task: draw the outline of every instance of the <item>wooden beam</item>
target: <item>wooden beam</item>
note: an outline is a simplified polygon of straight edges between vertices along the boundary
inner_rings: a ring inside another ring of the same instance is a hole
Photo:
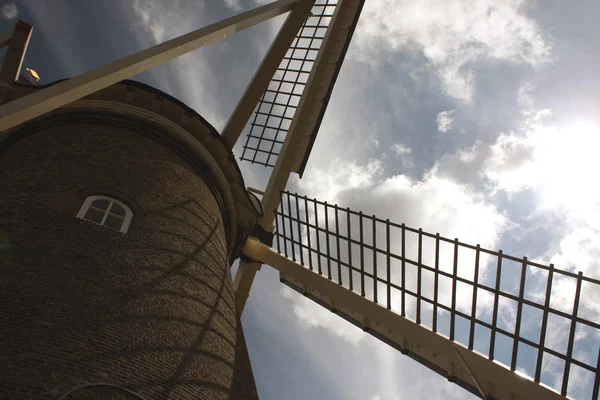
[[[228,149],[232,149],[239,138],[245,126],[261,97],[267,88],[272,78],[280,65],[283,58],[303,24],[309,15],[314,4],[315,0],[299,0],[297,5],[289,15],[264,58],[230,118],[222,134],[225,144]]]
[[[107,87],[122,80],[142,72],[213,42],[246,29],[271,18],[292,10],[296,4],[298,0],[279,0],[181,36],[126,57],[91,71],[41,90],[6,104],[0,107],[0,131],[6,130],[34,118]]]
[[[4,59],[0,68],[0,81],[7,83],[11,83],[17,80],[19,77],[23,61],[31,36],[34,26],[21,20],[19,20],[16,24],[14,29],[8,41],[8,47],[6,51]]]
[[[455,351],[459,344],[420,325],[302,266],[255,239],[249,237],[242,250],[245,255],[277,269],[282,277],[299,287],[311,289],[305,292],[323,304],[336,305],[334,310],[337,314],[348,316],[357,321],[369,320],[369,332],[396,348],[401,349],[407,354],[429,368],[439,371],[474,393],[483,392],[484,397],[499,400],[532,399],[567,400],[554,390],[521,376],[477,353],[461,347],[459,352]]]
[[[246,263],[240,260],[238,269],[234,281],[235,299],[238,312],[241,316],[247,300],[256,274],[261,268],[262,264],[254,262]]]

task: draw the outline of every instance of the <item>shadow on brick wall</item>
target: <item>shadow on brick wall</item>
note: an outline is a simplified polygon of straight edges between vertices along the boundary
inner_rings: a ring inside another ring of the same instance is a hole
[[[29,332],[31,328],[25,319],[6,330],[13,337],[24,335],[9,344],[7,365],[15,370],[30,369],[28,375],[8,374],[5,384],[13,387],[2,393],[20,392],[28,386],[35,398],[57,399],[76,388],[64,400],[89,399],[113,400],[206,398],[211,399],[252,399],[257,397],[247,352],[233,297],[227,251],[221,219],[213,215],[194,199],[148,212],[140,228],[140,237],[109,232],[106,228],[76,221],[67,223],[65,237],[20,237],[17,230],[13,236],[16,240],[16,256],[10,268],[33,271],[42,264],[51,265],[60,276],[40,277],[31,274],[15,275],[16,280],[31,278],[20,292],[26,297],[8,299],[9,314],[30,311],[43,316],[44,328]],[[36,243],[55,249],[52,253],[33,254]],[[166,244],[162,247],[154,245],[152,238],[160,236]],[[42,292],[52,293],[52,302],[43,301]],[[112,384],[119,387],[96,386],[77,387],[96,383]],[[78,263],[88,261],[81,254],[93,259],[83,269]],[[76,249],[64,245],[65,238],[75,243]],[[146,265],[145,253],[157,259]],[[32,365],[23,354],[40,360]],[[115,254],[105,254],[111,248]],[[170,262],[176,256],[179,262]]]

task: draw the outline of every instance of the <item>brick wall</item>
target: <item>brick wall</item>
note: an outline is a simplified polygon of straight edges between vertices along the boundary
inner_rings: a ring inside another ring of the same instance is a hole
[[[163,140],[164,136],[145,123],[105,114],[80,113],[46,118],[27,127],[20,139],[6,146],[0,154],[0,305],[0,398],[54,399],[79,385],[94,383],[116,384],[149,399],[251,399],[257,397],[241,326],[236,313],[227,253],[222,211],[200,166],[188,159],[184,150]],[[88,194],[107,194],[123,201],[134,210],[134,220],[127,235],[75,218],[79,206]],[[119,388],[92,387],[79,390],[65,398],[135,399]]]

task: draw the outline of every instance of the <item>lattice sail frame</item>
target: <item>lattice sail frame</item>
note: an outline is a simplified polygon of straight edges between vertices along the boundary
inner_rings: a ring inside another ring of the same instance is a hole
[[[599,343],[600,333],[599,312],[593,308],[592,298],[600,298],[600,280],[534,262],[468,244],[385,220],[284,191],[277,212],[274,247],[281,253],[311,270],[428,329],[463,345],[490,360],[494,360],[512,371],[528,377],[537,383],[547,384],[548,366],[562,363],[562,377],[552,388],[563,396],[580,393],[573,371],[578,368],[577,375],[587,374],[591,384],[586,388],[591,396],[582,395],[577,397],[597,400],[600,383],[600,351],[597,347],[585,350],[583,338]],[[565,328],[565,342],[558,350],[556,340],[547,340],[561,326]],[[570,285],[573,290],[568,296],[573,302],[565,306],[565,292],[552,292]],[[507,309],[515,310],[514,324],[511,328],[504,317]],[[535,354],[528,368],[523,368],[523,354]],[[471,271],[465,265],[464,252],[473,254]],[[493,301],[491,310],[481,306],[482,299]],[[534,314],[540,318],[539,332],[535,332],[535,323]],[[451,255],[453,261],[449,263],[442,260],[441,255]],[[425,257],[425,247],[432,249],[433,256]],[[542,298],[535,289],[542,289],[546,295]],[[464,296],[465,288],[471,290],[470,296]],[[465,297],[470,297],[470,305],[465,305]],[[298,286],[284,282],[301,292]],[[511,356],[507,359],[501,355],[506,352]],[[433,261],[433,267],[424,261]],[[424,240],[432,241],[428,247]]]
[[[289,128],[296,111],[321,47],[339,0],[317,0],[312,9],[312,16],[307,19],[300,30],[279,66],[257,106],[252,119],[240,159],[269,167],[274,167]]]

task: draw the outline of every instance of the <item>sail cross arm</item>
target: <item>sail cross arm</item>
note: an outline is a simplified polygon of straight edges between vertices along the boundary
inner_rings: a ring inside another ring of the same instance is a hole
[[[473,351],[463,348],[459,354],[455,349],[456,343],[417,324],[326,278],[306,268],[251,237],[243,247],[244,254],[278,270],[284,283],[330,309],[337,314],[361,327],[371,334],[436,372],[441,374],[476,395],[480,396],[477,382],[472,379],[470,370],[475,372],[487,399],[505,400],[530,399],[564,400],[564,397],[548,388],[513,372]],[[363,324],[364,320],[369,320],[369,327]],[[465,364],[469,366],[469,370],[465,368]]]
[[[586,400],[596,400],[600,386],[600,371],[595,337],[600,334],[599,314],[595,307],[600,293],[600,280],[571,270],[560,269],[503,253],[472,245],[347,208],[283,191],[276,214],[273,247],[286,258],[318,276],[325,278],[349,293],[355,293],[392,313],[407,318],[418,326],[467,348],[465,352],[476,351],[488,360],[516,375],[521,375],[539,385],[548,384],[561,395]],[[324,302],[316,296],[312,284],[290,278],[284,273],[284,282],[322,305],[331,306],[328,300]],[[370,328],[371,315],[357,314],[347,310],[342,314],[387,342],[385,333]],[[449,366],[441,372],[444,376],[462,364],[466,370],[479,371],[467,358],[466,363]],[[279,264],[268,263],[279,270]]]

